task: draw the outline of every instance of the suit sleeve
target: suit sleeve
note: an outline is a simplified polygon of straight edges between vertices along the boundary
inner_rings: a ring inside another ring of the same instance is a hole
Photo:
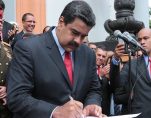
[[[8,84],[7,82],[8,101],[8,105],[9,109],[13,112],[17,112],[18,117],[23,118],[49,118],[51,114],[51,113],[56,106],[45,101],[39,100],[33,97],[34,85],[34,63],[32,55],[32,52],[29,46],[25,43],[27,42],[22,40],[17,43],[16,44],[13,51],[14,56],[11,63],[7,79]]]
[[[120,66],[115,65],[111,62],[110,78],[110,84],[114,94],[114,99],[116,104],[127,104],[129,96],[128,79],[128,64],[124,65],[123,69],[120,72]]]
[[[15,35],[13,40],[12,41],[11,46],[13,50],[15,44],[17,40],[17,35]]]
[[[112,60],[111,62],[110,71],[109,75],[110,77],[110,85],[113,91],[120,86],[120,81],[118,77],[119,76],[120,68],[119,70],[120,66],[118,65],[113,64]]]
[[[23,31],[15,35],[12,41],[11,45],[12,49],[13,49],[17,41],[21,40],[22,38],[23,33],[24,35]]]
[[[93,104],[97,104],[97,105],[101,106],[101,99],[102,101],[101,92],[102,94],[100,82],[96,72],[96,60],[94,52],[93,53],[89,53],[89,55],[92,54],[90,58],[92,59],[90,65],[91,71],[89,72],[91,80],[92,80],[91,83],[88,94],[87,93],[87,97],[85,101],[85,105]]]

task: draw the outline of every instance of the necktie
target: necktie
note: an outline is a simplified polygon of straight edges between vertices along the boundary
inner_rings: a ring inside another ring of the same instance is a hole
[[[150,71],[149,69],[150,73],[150,79],[151,77],[151,57],[149,60],[150,66]]]
[[[72,66],[72,62],[70,54],[70,52],[65,52],[64,63],[66,67],[66,69],[68,73],[68,74],[71,84],[73,84],[73,77]]]
[[[98,76],[100,77],[100,66],[98,66],[97,71]]]

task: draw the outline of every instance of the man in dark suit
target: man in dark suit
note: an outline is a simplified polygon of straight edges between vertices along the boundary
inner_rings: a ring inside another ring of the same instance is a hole
[[[22,17],[23,30],[19,33],[15,35],[15,36],[13,40],[11,45],[12,47],[13,48],[15,44],[18,40],[21,40],[24,34],[27,33],[32,33],[33,35],[33,31],[35,27],[35,19],[33,14],[31,13],[25,13]]]
[[[97,79],[95,53],[81,42],[88,34],[91,29],[95,24],[95,16],[91,8],[85,1],[71,1],[65,8],[60,16],[57,27],[53,27],[47,32],[41,35],[36,36],[27,40],[21,40],[17,42],[14,48],[14,57],[12,60],[8,75],[8,103],[9,109],[13,112],[14,118],[51,118],[49,117],[58,118],[80,118],[84,115],[85,116],[89,115],[102,117],[101,106],[100,108],[101,101],[100,84],[98,78]],[[68,52],[68,59],[70,58],[70,63],[68,66],[72,70],[66,69],[64,62],[67,58],[65,57]],[[70,76],[72,71],[72,76]]]
[[[12,35],[14,34],[12,32],[9,36],[9,32],[12,30],[13,26],[14,25],[12,25],[6,21],[4,19],[3,24],[3,28],[2,33],[3,41],[7,43],[11,42],[10,41],[9,37]],[[3,19],[4,12],[5,6],[4,2],[1,0],[0,1],[0,19]]]
[[[110,65],[108,65],[110,64],[106,65],[107,57],[107,52],[104,46],[98,46],[96,49],[96,57],[97,73],[101,84],[102,96],[102,100],[101,104],[102,108],[102,113],[107,114],[105,115],[110,115],[110,107],[111,93],[111,89],[110,87],[108,75],[110,70]]]
[[[147,55],[143,55],[139,57],[136,59],[132,60],[131,65],[131,70],[129,74],[129,65],[128,63],[125,65],[124,66],[120,73],[119,72],[119,59],[122,54],[123,56],[124,50],[124,45],[122,44],[118,44],[115,50],[114,59],[112,60],[111,73],[111,83],[114,87],[116,91],[116,97],[115,101],[118,103],[126,105],[128,104],[129,106],[129,113],[142,113],[142,118],[150,118],[150,114],[151,108],[150,109],[151,101],[151,95],[150,97],[151,91],[151,64],[149,60],[150,60],[151,54],[151,29],[147,28],[144,28],[139,31],[137,36],[139,42],[146,51],[147,53]],[[131,77],[131,79],[128,78]]]

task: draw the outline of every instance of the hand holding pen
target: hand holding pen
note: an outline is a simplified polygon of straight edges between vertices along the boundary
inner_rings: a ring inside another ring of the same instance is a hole
[[[102,108],[100,106],[93,104],[91,105],[87,105],[84,109],[83,107],[83,111],[80,117],[81,118],[85,118],[87,116],[94,116],[100,118],[106,118],[108,117],[104,114],[102,114]],[[69,97],[71,101],[74,100],[70,95]]]
[[[74,100],[70,95],[69,99],[70,99],[68,102],[61,106],[57,107],[54,111],[52,116],[54,117],[52,118],[82,118],[83,114],[83,104],[81,102]]]

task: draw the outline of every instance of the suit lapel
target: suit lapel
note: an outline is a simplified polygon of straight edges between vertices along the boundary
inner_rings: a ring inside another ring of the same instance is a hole
[[[82,63],[85,63],[81,60],[83,60],[80,52],[79,51],[79,47],[78,49],[74,51],[73,56],[74,54],[74,81],[73,90],[76,90],[76,88],[78,84],[79,79],[80,79],[79,75],[81,70],[81,67]],[[81,80],[81,82],[82,82],[82,81]]]
[[[17,34],[17,40],[21,40],[22,39],[24,34],[23,29],[21,32]]]
[[[137,64],[140,64],[138,71],[139,75],[146,79],[147,81],[150,80],[151,80],[149,74],[148,69],[147,69],[145,61],[143,55],[140,59],[139,57],[139,63]]]
[[[70,87],[71,88],[72,88],[70,82],[66,69],[66,68],[62,59],[61,55],[57,46],[54,40],[52,33],[51,34],[52,29],[50,29],[47,33],[45,38],[46,42],[46,45],[47,51],[49,55],[52,59],[56,65],[62,73],[65,78],[65,79]]]

